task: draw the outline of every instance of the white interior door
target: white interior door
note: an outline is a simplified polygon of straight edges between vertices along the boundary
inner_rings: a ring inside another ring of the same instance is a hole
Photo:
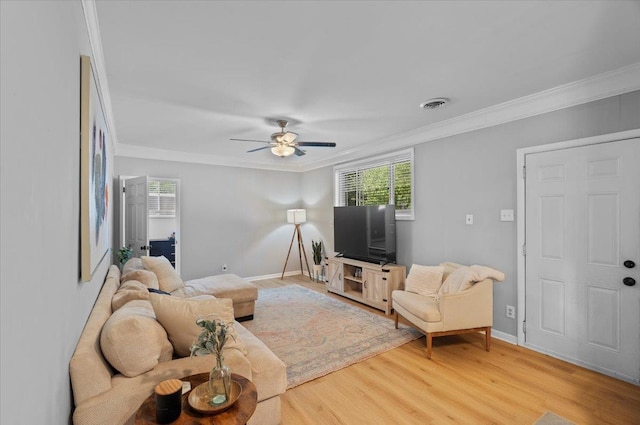
[[[148,176],[142,176],[124,180],[125,196],[125,218],[124,222],[125,232],[125,242],[126,246],[132,248],[134,257],[149,255],[148,218]]]
[[[640,138],[627,140],[531,154],[525,156],[526,172],[525,192],[526,218],[525,296],[526,318],[525,346],[631,381],[640,382],[640,222]]]

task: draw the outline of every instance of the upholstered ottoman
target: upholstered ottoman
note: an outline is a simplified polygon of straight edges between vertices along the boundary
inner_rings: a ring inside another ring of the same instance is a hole
[[[225,274],[221,275],[212,276],[186,281],[183,289],[184,297],[191,297],[201,295],[213,295],[217,298],[229,298],[233,300],[234,313],[236,320],[240,321],[253,319],[255,301],[258,297],[258,291],[255,286],[245,279],[233,274]]]

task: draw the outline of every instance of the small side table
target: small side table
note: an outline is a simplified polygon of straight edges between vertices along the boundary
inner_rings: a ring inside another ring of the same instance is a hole
[[[206,415],[193,410],[189,404],[187,399],[190,392],[188,392],[182,396],[182,411],[180,416],[170,425],[191,425],[195,424],[220,425],[245,425],[256,409],[257,401],[257,391],[255,386],[251,381],[240,375],[232,373],[232,379],[238,382],[242,388],[242,393],[236,402],[228,409],[220,413],[213,415]],[[145,401],[136,413],[135,420],[135,425],[156,425],[156,409],[155,394],[151,394]],[[209,379],[208,373],[193,375],[180,379],[183,381],[190,381],[192,390]]]

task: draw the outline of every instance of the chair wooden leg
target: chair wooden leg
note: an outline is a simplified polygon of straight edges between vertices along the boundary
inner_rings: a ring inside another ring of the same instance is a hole
[[[486,351],[489,352],[490,350],[491,332],[491,327],[486,327],[485,334],[485,339]]]
[[[395,329],[398,329],[398,312],[394,310]]]
[[[431,359],[432,347],[432,337],[431,333],[427,333],[426,336],[426,348],[427,358],[430,359]]]

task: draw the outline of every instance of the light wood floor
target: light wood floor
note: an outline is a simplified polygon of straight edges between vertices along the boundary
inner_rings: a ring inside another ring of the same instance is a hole
[[[443,423],[476,424],[531,424],[546,412],[550,411],[578,424],[640,424],[640,387],[608,377],[542,354],[493,338],[490,353],[484,350],[483,335],[467,335],[435,338],[432,360],[426,358],[424,337],[370,359],[288,390],[282,398],[282,425],[320,424],[439,424]],[[252,282],[261,289],[293,284],[298,284],[325,294],[324,284],[312,282],[303,275]],[[384,316],[382,312],[333,294],[328,295]]]

